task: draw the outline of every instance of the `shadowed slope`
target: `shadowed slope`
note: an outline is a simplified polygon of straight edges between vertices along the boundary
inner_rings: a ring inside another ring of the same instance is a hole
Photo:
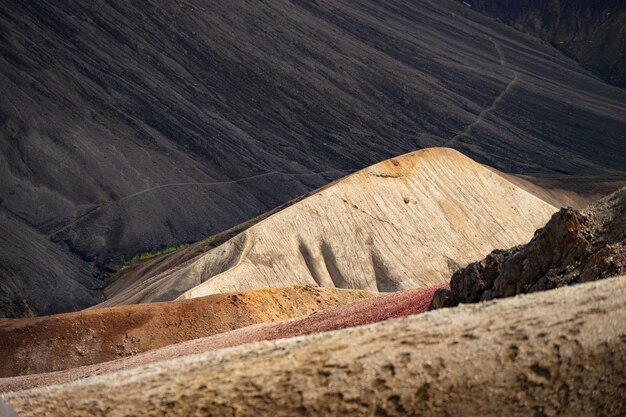
[[[0,355],[3,365],[0,369],[0,376],[5,377],[54,371],[107,361],[184,341],[203,337],[258,323],[286,320],[372,296],[372,293],[311,287],[292,287],[290,288],[266,289],[237,293],[222,294],[191,300],[102,309],[28,319],[19,319],[0,321]]]
[[[306,414],[321,416],[366,415],[374,410],[386,416],[424,415],[528,416],[528,410],[539,409],[550,415],[592,415],[623,416],[625,409],[626,394],[623,389],[626,372],[626,352],[623,347],[626,324],[623,318],[626,313],[626,277],[621,277],[546,292],[443,310],[366,326],[272,342],[256,343],[176,359],[43,389],[4,394],[4,399],[22,415],[91,415],[103,413],[112,417],[130,414],[155,415],[187,415],[209,413],[214,416],[241,416],[288,416]]]
[[[48,240],[46,236],[24,224],[16,217],[0,210],[0,317],[26,316],[46,311],[57,311],[69,308],[75,310],[102,300],[102,296],[92,284],[91,277],[93,271],[78,257],[64,250]],[[1,294],[21,294],[16,298],[3,298]],[[18,283],[14,278],[23,274]]]
[[[472,8],[512,26],[521,31],[533,34],[551,43],[554,47],[575,58],[586,68],[610,82],[621,87],[626,87],[626,5],[620,0],[589,1],[582,0],[471,0]]]
[[[552,205],[556,207],[572,207],[576,209],[582,209],[602,198],[626,186],[626,177],[601,177],[567,176],[561,175],[551,176],[507,175],[507,179]]]

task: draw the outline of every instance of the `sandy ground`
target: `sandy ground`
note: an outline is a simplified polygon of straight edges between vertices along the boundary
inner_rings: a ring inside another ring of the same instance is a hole
[[[22,390],[47,385],[63,383],[90,376],[129,368],[186,355],[239,345],[256,341],[271,340],[340,329],[382,321],[391,318],[422,313],[426,310],[436,288],[411,290],[383,295],[331,309],[320,311],[301,318],[279,323],[254,325],[233,331],[177,344],[122,359],[90,366],[85,366],[65,371],[0,379],[0,392]]]
[[[47,415],[52,416],[192,415],[237,416],[349,415],[424,416],[459,415],[477,416],[580,415],[623,416],[626,411],[626,352],[623,348],[626,337],[626,278],[620,277],[474,305],[467,305],[361,327],[270,342],[256,343],[185,357],[59,386],[2,395],[23,416]]]
[[[146,304],[86,311],[43,317],[0,321],[0,356],[2,360],[0,376],[4,377],[56,371],[113,360],[184,341],[205,337],[258,323],[273,322],[287,320],[373,296],[375,294],[362,291],[300,286],[274,289],[266,289],[215,295],[191,300]]]

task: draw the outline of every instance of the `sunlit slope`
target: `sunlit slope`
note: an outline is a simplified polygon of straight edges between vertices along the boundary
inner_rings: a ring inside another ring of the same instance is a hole
[[[388,291],[434,285],[446,281],[454,270],[472,259],[497,247],[509,247],[525,241],[554,212],[552,207],[506,181],[454,150],[436,148],[413,153],[383,162],[349,177],[332,187],[269,219],[246,232],[240,260],[235,266],[186,293],[183,297],[192,297],[239,288],[249,288],[280,285],[292,282],[313,283],[323,286]]]
[[[435,285],[446,282],[454,270],[485,255],[495,248],[505,248],[528,241],[536,229],[544,224],[556,209],[514,185],[496,173],[451,149],[430,148],[388,160],[358,172],[258,223],[224,244],[186,263],[141,280],[113,295],[104,305],[110,305],[170,299],[186,291],[181,298],[187,298],[228,291],[299,284],[316,284],[321,286],[379,291],[390,291]]]

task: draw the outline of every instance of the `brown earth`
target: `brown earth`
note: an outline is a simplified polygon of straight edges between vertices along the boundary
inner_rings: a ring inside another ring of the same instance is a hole
[[[626,340],[626,276],[528,295],[442,310],[361,327],[270,342],[255,343],[176,359],[63,385],[2,395],[23,416],[121,416],[125,415],[238,416],[291,416],[295,415],[340,416],[368,415],[397,416],[417,415],[424,416],[460,415],[471,416],[581,416],[623,416],[626,411],[626,351],[623,347]]]
[[[451,282],[451,290],[438,290],[432,302],[432,308],[450,307],[463,303],[469,303],[511,296],[522,293],[541,291],[567,285],[597,280],[626,273],[626,187],[580,211],[570,208],[561,209],[543,228],[537,231],[534,237],[528,244],[505,250],[496,250],[482,260],[471,264],[452,275]]]
[[[342,329],[425,312],[437,286],[429,289],[418,289],[382,295],[342,306],[313,313],[309,316],[278,323],[259,324],[212,336],[180,343],[118,360],[57,372],[0,379],[0,392],[14,391],[64,383],[87,377],[135,367],[172,358],[259,341],[280,339],[321,332]]]
[[[370,297],[375,294],[362,291],[331,289],[299,286],[294,287],[221,294],[189,300],[110,308],[25,319],[7,319],[0,321],[0,376],[4,377],[56,371],[113,360],[184,341],[209,336],[258,323],[282,321]]]

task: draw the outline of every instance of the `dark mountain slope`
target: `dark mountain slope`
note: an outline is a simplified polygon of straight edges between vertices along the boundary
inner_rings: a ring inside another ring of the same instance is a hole
[[[0,15],[0,209],[100,270],[140,251],[186,241],[194,241],[247,219],[352,170],[417,148],[439,145],[453,146],[473,158],[505,171],[623,176],[626,163],[626,93],[589,76],[581,67],[542,44],[451,1],[237,1],[217,3],[200,0],[130,2],[125,0],[86,2],[63,0],[47,3],[1,1]],[[14,289],[0,293],[0,298],[20,299],[28,296],[21,284],[27,271],[16,265],[0,278]],[[51,257],[35,248],[24,247],[25,257]],[[48,269],[41,267],[37,279],[47,280]],[[57,312],[61,309],[43,308],[35,313]]]
[[[98,276],[80,259],[64,250],[33,229],[23,224],[5,213],[0,213],[0,294],[9,294],[14,296],[0,299],[0,317],[22,316],[40,312],[80,309],[101,299],[98,290],[98,281],[93,278]]]
[[[472,0],[468,2],[474,9],[491,16],[520,30],[540,37],[579,61],[586,68],[610,82],[621,87],[626,87],[626,3],[622,0],[604,0],[600,1],[578,0]]]

